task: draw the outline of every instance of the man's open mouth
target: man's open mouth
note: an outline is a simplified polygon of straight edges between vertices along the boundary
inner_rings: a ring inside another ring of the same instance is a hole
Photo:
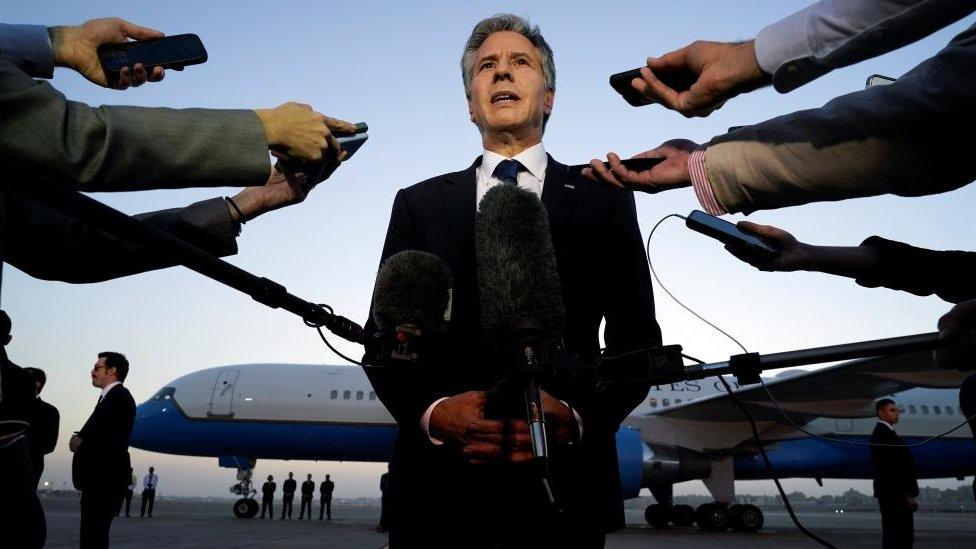
[[[491,96],[491,103],[494,104],[498,103],[515,102],[521,99],[515,93],[511,92],[497,92]]]

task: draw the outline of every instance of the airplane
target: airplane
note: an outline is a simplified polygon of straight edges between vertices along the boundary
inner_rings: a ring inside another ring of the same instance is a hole
[[[238,469],[237,482],[230,490],[242,497],[233,504],[236,517],[252,518],[258,510],[251,476],[257,459],[324,460],[386,462],[391,456],[397,427],[359,367],[336,365],[286,364],[242,364],[208,368],[176,378],[139,406],[130,445],[144,450],[179,455],[217,457],[219,466]],[[733,388],[752,413],[777,476],[781,478],[826,478],[871,479],[868,438],[875,424],[874,400],[889,395],[906,411],[898,432],[910,444],[950,429],[965,420],[958,406],[958,387],[966,375],[938,368],[928,352],[851,361],[812,371],[791,370],[765,380],[782,413],[759,384]],[[771,478],[752,439],[750,426],[715,377],[652,387],[644,401],[630,414],[617,434],[618,457],[624,498],[637,497],[641,488],[648,488],[658,503],[647,506],[644,518],[654,527],[697,525],[706,531],[757,531],[763,527],[763,514],[756,506],[735,504],[734,480]],[[912,450],[920,479],[976,475],[976,447],[966,426]],[[672,504],[673,484],[701,479],[716,501],[697,508]],[[847,442],[826,441],[808,433]]]

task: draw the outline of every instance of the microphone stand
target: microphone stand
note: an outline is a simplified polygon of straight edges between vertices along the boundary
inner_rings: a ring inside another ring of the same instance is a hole
[[[363,343],[363,329],[349,319],[336,315],[330,307],[312,303],[290,294],[284,286],[270,279],[253,275],[169,234],[110,207],[79,192],[54,182],[47,177],[19,167],[9,159],[4,159],[2,164],[14,169],[2,177],[2,190],[17,194],[26,199],[49,207],[122,239],[151,249],[174,262],[225,285],[247,294],[257,301],[271,308],[281,308],[299,316],[311,327],[323,326],[339,336],[356,343]]]
[[[940,344],[938,332],[928,333],[842,344],[769,354],[747,353],[731,356],[729,360],[715,363],[683,365],[680,345],[674,345],[641,349],[627,352],[620,356],[604,356],[599,361],[597,367],[625,358],[630,359],[636,355],[644,355],[646,364],[643,375],[615,379],[597,372],[597,391],[606,385],[622,383],[639,383],[666,384],[729,374],[734,375],[740,385],[759,384],[761,371],[838,361],[901,354],[936,349]]]

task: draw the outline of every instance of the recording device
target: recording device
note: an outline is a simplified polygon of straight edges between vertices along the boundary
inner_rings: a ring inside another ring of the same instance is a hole
[[[527,417],[535,462],[541,474],[548,502],[555,503],[548,482],[548,451],[540,385],[553,375],[561,351],[565,312],[561,297],[561,289],[547,216],[543,205],[532,192],[512,186],[496,186],[487,192],[480,203],[476,221],[475,237],[482,324],[489,351],[510,368],[506,377],[490,394],[485,411],[486,417],[500,418]],[[524,411],[518,414],[519,403]]]
[[[338,137],[336,139],[340,146],[341,150],[346,152],[347,155],[344,161],[348,161],[355,153],[365,143],[368,138],[368,133],[358,133],[354,135]]]
[[[868,88],[875,86],[884,85],[889,85],[894,83],[898,79],[878,74],[873,74],[867,78],[866,82],[865,87]]]
[[[640,71],[642,67],[610,75],[609,81],[610,86],[616,91],[631,105],[637,107],[643,106],[651,103],[630,84],[636,78],[642,78]],[[676,70],[674,71],[655,71],[654,75],[665,85],[677,91],[686,91],[697,80],[698,75],[689,70]]]
[[[650,169],[666,159],[665,158],[634,158],[621,160],[621,163],[628,169],[634,171],[644,171]],[[590,167],[590,164],[584,164],[572,165],[568,166],[569,171],[573,173],[579,173],[584,169]],[[602,162],[607,169],[612,171],[608,162]]]
[[[204,63],[209,57],[199,37],[194,34],[180,34],[147,41],[131,41],[115,44],[106,44],[98,47],[98,57],[109,84],[113,85],[118,82],[120,71],[125,67],[131,68],[140,63],[145,67],[147,74],[151,74],[155,67],[180,70],[186,66]]]
[[[369,336],[379,343],[379,366],[419,364],[431,354],[438,351],[450,321],[452,305],[452,277],[449,269],[442,259],[434,254],[413,250],[405,250],[391,256],[383,264],[378,273],[373,295],[373,318],[379,331]]]
[[[754,252],[765,254],[776,254],[778,250],[758,237],[746,233],[733,224],[701,211],[695,209],[686,218],[686,225],[691,229],[729,245],[741,248],[744,247]]]

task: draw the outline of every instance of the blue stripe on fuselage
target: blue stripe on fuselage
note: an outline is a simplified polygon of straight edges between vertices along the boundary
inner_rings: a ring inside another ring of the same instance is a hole
[[[317,423],[248,421],[244,420],[203,420],[189,419],[172,400],[159,401],[149,400],[138,407],[130,445],[140,449],[170,454],[217,457],[227,455],[236,455],[259,459],[290,459],[379,462],[390,461],[397,430],[395,426],[383,425],[358,425]]]
[[[871,478],[870,449],[865,444],[854,445],[809,437],[766,444],[766,448],[777,475],[782,477]],[[976,445],[971,438],[941,438],[911,449],[916,465],[918,478],[939,478],[969,476],[976,473]],[[761,456],[757,454],[748,456],[737,456],[734,461],[736,479],[762,479],[769,478]],[[867,436],[834,436],[830,437],[863,443],[869,442]],[[905,441],[910,444],[920,442],[920,438],[906,437]]]

